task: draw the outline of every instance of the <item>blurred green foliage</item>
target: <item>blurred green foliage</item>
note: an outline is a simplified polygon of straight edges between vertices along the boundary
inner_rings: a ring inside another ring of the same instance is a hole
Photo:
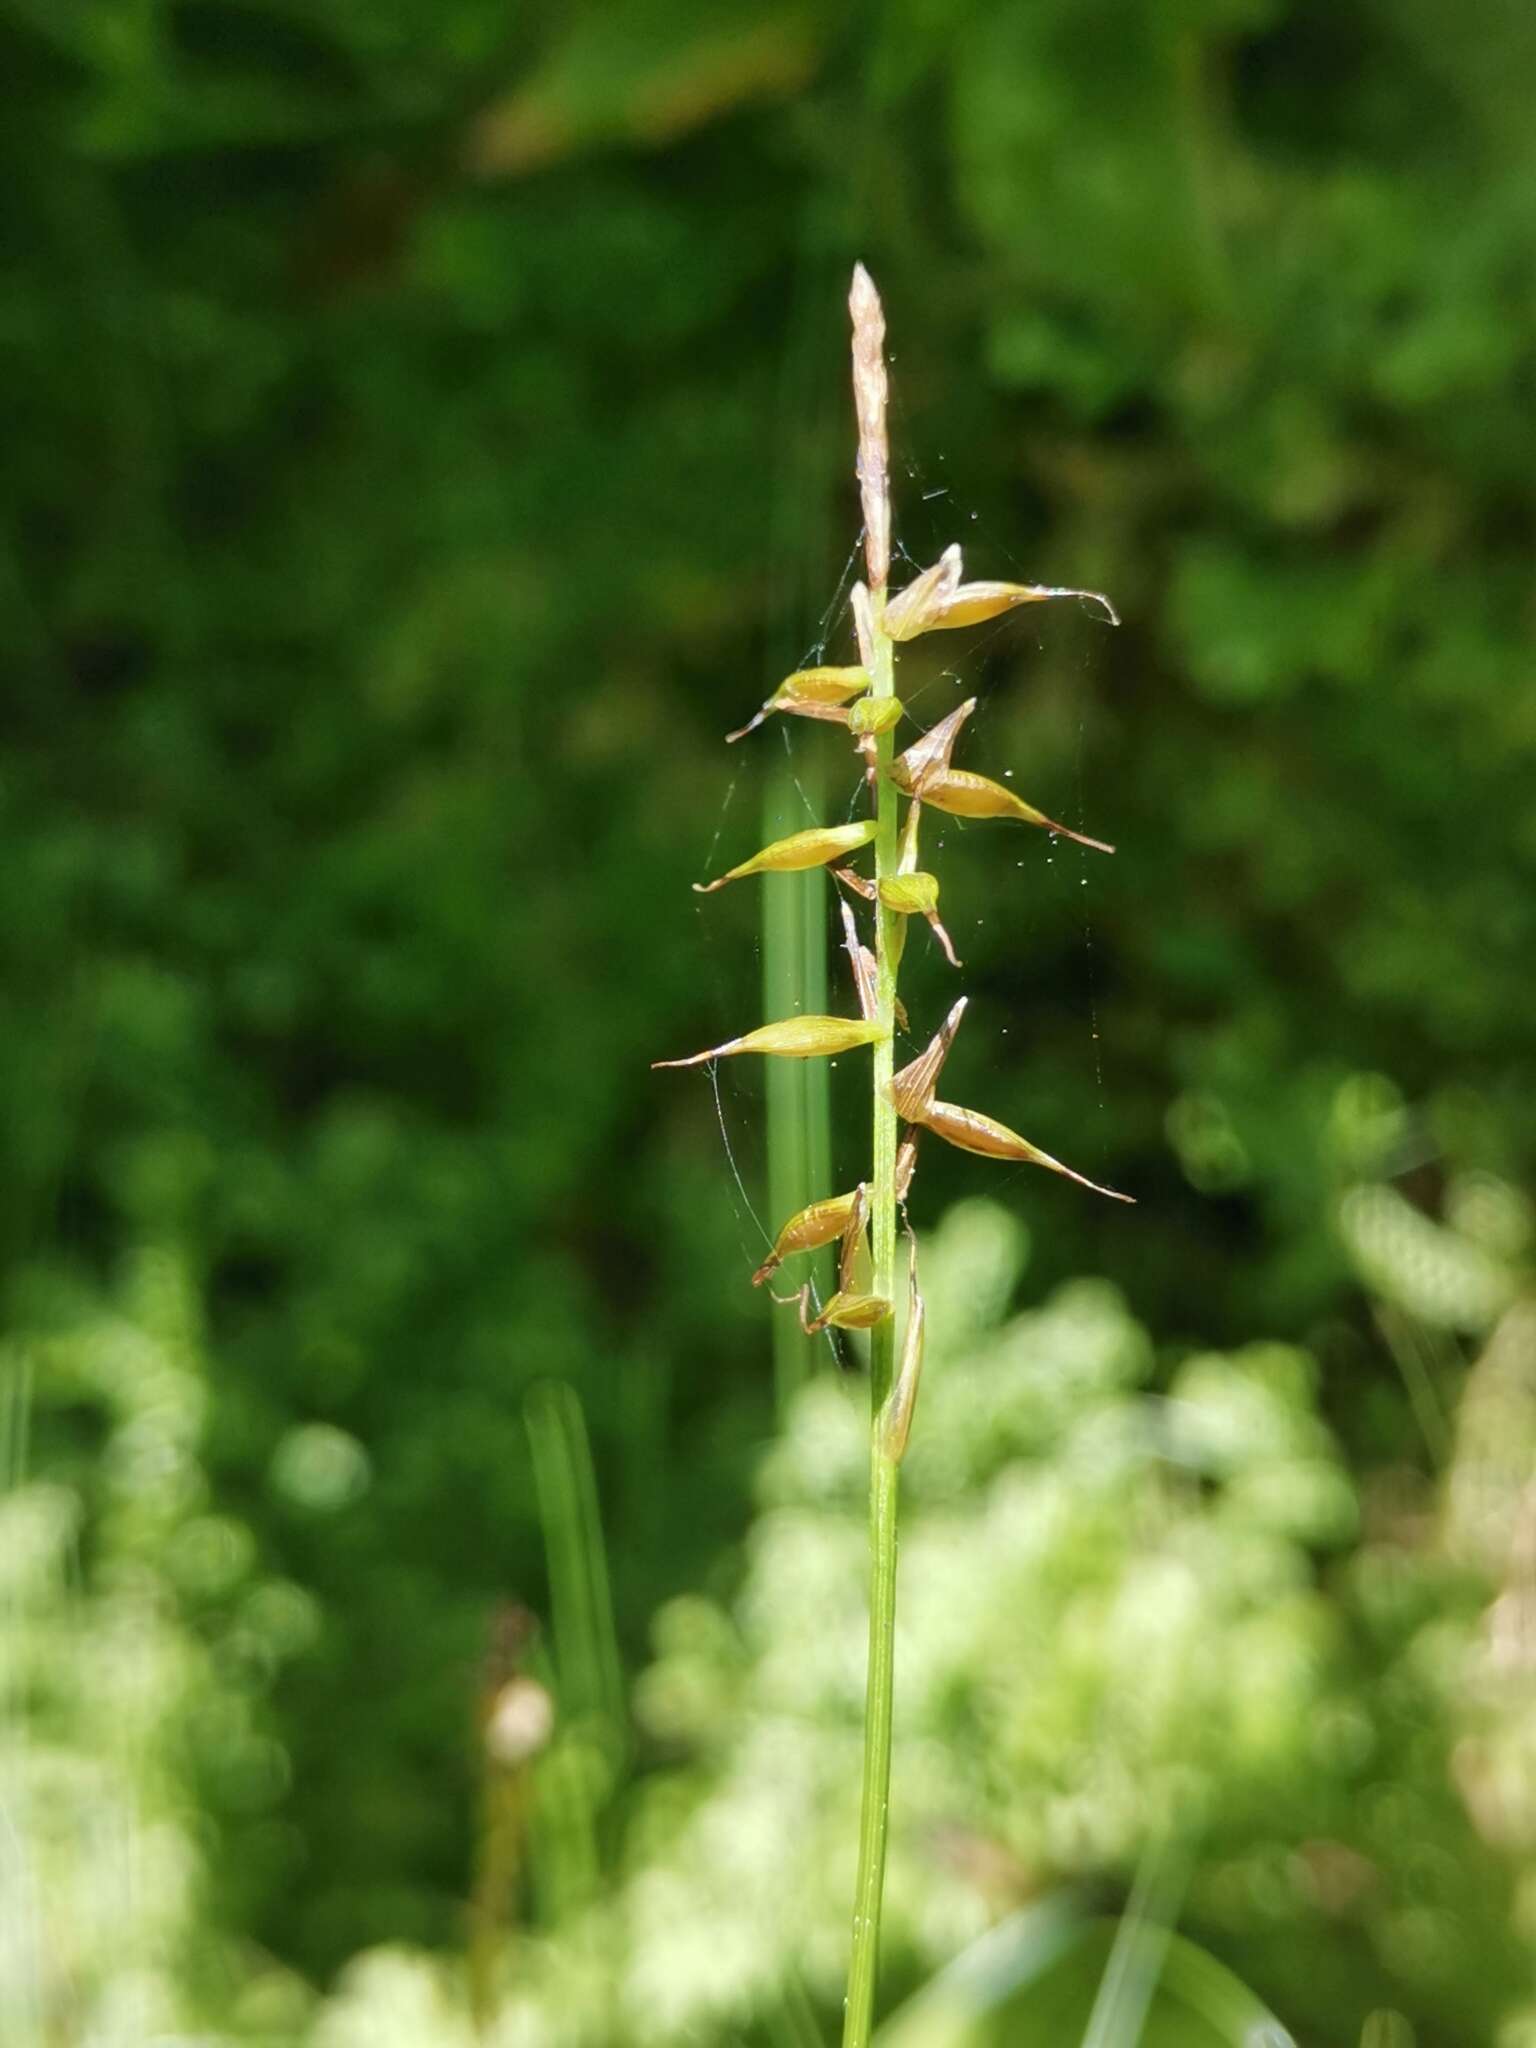
[[[653,0],[577,9],[268,0],[0,0],[0,213],[12,259],[0,281],[0,577],[8,741],[0,784],[3,1315],[33,1345],[145,1247],[175,1262],[204,1318],[199,1512],[238,1534],[254,1582],[297,1588],[316,1628],[236,1685],[272,1767],[234,1798],[205,1787],[212,1917],[313,1975],[378,1942],[460,1943],[480,1776],[473,1720],[495,1611],[549,1594],[522,1397],[540,1380],[572,1387],[592,1433],[622,1646],[636,1664],[664,1596],[733,1584],[755,1456],[773,1421],[768,1339],[710,1087],[644,1068],[757,1019],[750,891],[677,920],[709,853],[752,849],[764,751],[727,761],[717,741],[821,633],[854,526],[842,295],[855,253],[882,283],[893,328],[903,543],[920,562],[958,536],[975,571],[1103,586],[1128,620],[1117,636],[1064,609],[943,654],[983,696],[973,761],[1122,848],[1108,865],[996,827],[949,835],[945,903],[975,1001],[954,1090],[1141,1200],[1132,1221],[1015,1176],[1003,1197],[1031,1218],[1034,1290],[1107,1270],[1158,1347],[1142,1368],[1166,1392],[1192,1352],[1271,1339],[1313,1359],[1335,1475],[1316,1502],[1418,1502],[1385,1549],[1413,1560],[1428,1478],[1453,1441],[1468,1349],[1528,1288],[1536,1087],[1525,987],[1536,946],[1531,611],[1536,30],[1516,0],[1478,0],[1451,32],[1428,0],[1189,0],[736,8]],[[106,1428],[35,1380],[29,1467],[44,1485],[88,1488]],[[1409,1688],[1393,1768],[1450,1830],[1444,1764]],[[730,1076],[722,1110],[750,1195],[762,1195],[756,1080]],[[928,1223],[975,1172],[926,1158],[915,1210]],[[911,1006],[920,1038],[947,995],[940,963],[917,959]],[[957,688],[916,652],[904,686],[925,718]],[[845,762],[814,730],[791,740],[837,801]],[[1286,1800],[1329,1796],[1300,1755]],[[1387,1983],[1357,2004],[1434,2005]],[[1124,1657],[1111,1616],[1084,1655]]]
[[[1528,1750],[1529,1671],[1500,1652],[1499,1608],[1475,1566],[1473,1530],[1456,1510],[1410,1543],[1400,1525],[1414,1505],[1359,1496],[1316,1409],[1316,1362],[1298,1347],[1269,1343],[1191,1357],[1154,1393],[1155,1349],[1106,1282],[1071,1281],[1031,1312],[1007,1315],[1026,1245],[1018,1221],[979,1199],[954,1208],[924,1246],[932,1340],[906,1477],[886,1969],[913,1997],[887,2024],[895,2044],[1132,2040],[1137,2032],[1084,2033],[1112,1944],[1091,1911],[1131,1902],[1128,1925],[1157,1945],[1155,1904],[1259,1989],[1286,2029],[1199,1949],[1157,1954],[1147,1987],[1149,2043],[1349,2042],[1389,1994],[1414,2010],[1425,2046],[1494,2038],[1527,1992],[1525,1940],[1536,1824]],[[856,1833],[864,1648],[865,1417],[858,1387],[825,1375],[802,1390],[761,1468],[742,1581],[728,1600],[689,1594],[662,1607],[633,1705],[655,1767],[633,1791],[611,1889],[508,1949],[497,2038],[525,2045],[768,2039],[793,1987],[828,2035],[840,2006]],[[1527,1328],[1504,1326],[1478,1366],[1447,1492],[1470,1505],[1490,1578],[1509,1566],[1524,1507],[1493,1479],[1492,1434],[1527,1487],[1536,1462]],[[442,2048],[468,2039],[452,1966],[397,1947],[358,1958],[318,2027],[320,2048],[411,2038]]]
[[[221,1817],[244,1821],[249,1842],[285,1826],[276,1816],[289,1782],[289,1759],[260,1710],[271,1676],[314,1644],[322,1618],[310,1592],[258,1571],[252,1530],[212,1504],[199,1454],[208,1394],[203,1336],[192,1278],[176,1255],[145,1247],[104,1297],[61,1287],[34,1299],[34,1329],[2,1358],[8,1400],[0,1421],[0,1815],[5,1827],[0,1863],[0,2035],[18,2048],[61,2042],[169,2039],[209,2021],[290,2030],[304,2019],[305,1988],[289,1974],[255,1959],[211,1906],[212,1825]],[[46,1474],[27,1478],[29,1432],[46,1446]]]

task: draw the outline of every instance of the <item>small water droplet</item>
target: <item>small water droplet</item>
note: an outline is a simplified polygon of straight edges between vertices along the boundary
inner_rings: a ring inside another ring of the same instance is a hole
[[[979,517],[979,513],[974,510],[969,514],[970,518],[974,523]]]
[[[1005,769],[1004,774],[1005,779],[1011,779],[1014,772],[1010,767],[1009,769]]]

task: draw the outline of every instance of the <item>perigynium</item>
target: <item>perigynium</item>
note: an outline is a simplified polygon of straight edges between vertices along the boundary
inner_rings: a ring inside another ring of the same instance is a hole
[[[896,1071],[894,1032],[907,1021],[898,997],[898,973],[910,917],[925,918],[951,965],[960,965],[939,915],[939,879],[921,865],[920,835],[924,809],[975,819],[1012,819],[1108,853],[1114,849],[1065,827],[983,774],[953,766],[953,749],[976,700],[969,700],[899,753],[894,736],[906,713],[895,688],[896,648],[920,635],[993,620],[1022,605],[1065,596],[1092,600],[1115,622],[1110,602],[1095,592],[992,581],[965,582],[957,544],[895,594],[888,591],[892,526],[883,309],[868,271],[858,265],[851,287],[853,381],[866,580],[854,585],[851,602],[858,662],[803,669],[786,678],[732,742],[778,713],[836,724],[852,737],[870,797],[872,814],[854,823],[816,827],[776,841],[699,888],[707,894],[744,875],[829,866],[850,897],[868,906],[875,945],[866,944],[846,897],[841,918],[859,1015],[787,1017],[761,1025],[695,1055],[654,1064],[686,1067],[748,1052],[803,1060],[871,1046],[872,1155],[868,1172],[850,1191],[819,1198],[787,1221],[753,1282],[763,1284],[787,1258],[836,1241],[840,1248],[836,1291],[819,1306],[809,1285],[779,1301],[797,1303],[804,1328],[868,1330],[871,1391],[869,1530],[871,1573],[860,1830],[843,2048],[865,2048],[872,2028],[886,1849],[891,1750],[899,1471],[911,1430],[922,1364],[926,1316],[906,1203],[922,1131],[981,1156],[1041,1166],[1120,1201],[1132,1199],[1092,1183],[988,1114],[938,1099],[939,1074],[967,1005],[959,1000],[923,1053]],[[905,1334],[897,1356],[898,1210],[907,1229]],[[873,847],[873,875],[859,874],[846,861]]]

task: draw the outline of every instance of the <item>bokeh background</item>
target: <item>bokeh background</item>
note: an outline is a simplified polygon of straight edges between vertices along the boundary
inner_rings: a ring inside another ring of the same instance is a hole
[[[985,1998],[895,2014],[893,2042],[1075,2040],[1094,1997],[1099,2041],[1241,2039],[1327,2043],[1520,2044],[1534,2037],[1536,1462],[1533,543],[1536,539],[1536,16],[1514,0],[1162,0],[505,6],[504,0],[0,0],[4,672],[0,1532],[0,2009],[6,2042],[814,2043],[835,2027],[851,1861],[862,1598],[858,1355],[799,1343],[747,1284],[777,1177],[858,1171],[860,1060],[768,1114],[760,1074],[647,1071],[761,1018],[764,980],[814,991],[830,910],[817,881],[694,898],[687,884],[858,791],[845,746],[824,727],[722,739],[803,658],[846,659],[855,503],[844,296],[855,256],[880,280],[891,326],[900,549],[919,565],[959,538],[972,573],[1107,589],[1122,629],[1068,604],[913,649],[902,687],[922,723],[979,694],[965,759],[1120,848],[1113,862],[1008,826],[953,828],[938,862],[972,1007],[949,1090],[1138,1198],[1134,1211],[957,1155],[924,1160],[913,1215],[932,1240],[934,1353],[911,1469],[887,2006],[945,1998],[943,1968],[991,1933],[1012,1945]],[[919,1040],[954,992],[924,935],[904,978]]]

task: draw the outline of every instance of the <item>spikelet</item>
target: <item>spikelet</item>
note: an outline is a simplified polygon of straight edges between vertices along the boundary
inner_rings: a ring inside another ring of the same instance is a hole
[[[846,712],[841,707],[870,690],[871,677],[863,666],[822,666],[796,671],[784,680],[746,725],[726,735],[727,743],[734,743],[755,729],[776,711],[846,724]]]
[[[922,915],[929,924],[951,965],[958,968],[960,964],[948,934],[937,914],[939,887],[937,878],[930,873],[915,871],[887,878],[878,884],[878,898],[886,908],[903,916]]]
[[[870,843],[877,833],[874,819],[838,826],[811,828],[773,842],[713,882],[692,885],[696,893],[713,893],[732,881],[760,872],[797,872],[828,864]]]
[[[862,1045],[872,1044],[884,1036],[876,1023],[832,1016],[803,1015],[767,1024],[739,1037],[685,1058],[652,1062],[652,1068],[679,1068],[704,1064],[721,1057],[750,1053],[795,1058],[834,1056]]]
[[[1054,586],[1040,586],[991,581],[963,583],[961,548],[953,543],[933,566],[922,572],[889,603],[885,615],[886,631],[898,642],[910,640],[927,631],[955,629],[992,620],[1023,605],[1063,598],[1076,598],[1101,606],[1110,624],[1119,625],[1118,616],[1108,598],[1099,592]]]
[[[782,1227],[767,1258],[751,1277],[753,1286],[762,1285],[788,1257],[800,1252],[821,1248],[843,1236],[857,1202],[857,1190],[816,1201],[796,1213]]]
[[[914,872],[887,878],[877,884],[877,894],[880,901],[888,909],[903,915],[931,915],[937,906],[939,891],[938,879],[930,873]]]
[[[856,1330],[868,1330],[888,1318],[892,1312],[892,1303],[886,1298],[872,1294],[850,1294],[839,1291],[832,1296],[818,1315],[803,1324],[806,1335],[815,1335],[829,1327]]]
[[[948,814],[973,819],[1003,818],[1031,824],[1092,849],[1112,854],[1114,847],[1069,828],[1023,801],[1002,784],[974,772],[947,767],[925,773],[919,785],[912,785],[905,772],[905,755],[892,764],[892,776],[898,787],[909,793],[917,786],[924,804]]]
[[[1101,606],[1109,624],[1119,625],[1119,618],[1109,599],[1101,592],[1064,587],[1023,585],[1004,582],[980,581],[960,585],[946,597],[933,617],[919,631],[955,629],[992,620],[1022,605],[1058,599],[1075,598]]]
[[[905,714],[905,706],[897,698],[864,696],[851,705],[847,715],[849,731],[856,737],[877,736],[893,729]]]
[[[1110,1199],[1131,1203],[1135,1198],[1093,1182],[1035,1146],[1004,1125],[980,1112],[933,1100],[919,1121],[952,1146],[984,1157],[1036,1165],[1062,1175]]]
[[[816,1336],[829,1327],[866,1330],[874,1327],[892,1314],[892,1304],[888,1299],[871,1293],[848,1293],[838,1289],[814,1318],[808,1314],[812,1291],[808,1282],[796,1295],[771,1297],[781,1306],[799,1306],[801,1328],[807,1336]]]
[[[841,1232],[837,1290],[814,1318],[806,1315],[812,1292],[809,1282],[795,1296],[773,1298],[783,1306],[798,1303],[802,1327],[807,1335],[815,1335],[827,1328],[870,1329],[893,1313],[891,1301],[871,1291],[867,1278],[869,1259],[866,1231],[868,1212],[867,1186],[862,1182],[848,1199],[848,1208]]]
[[[871,590],[883,594],[889,573],[891,510],[888,477],[889,456],[886,419],[888,388],[884,357],[885,321],[878,292],[862,262],[854,268],[849,300],[852,328],[853,387],[858,428],[857,477],[859,481],[867,571]]]

